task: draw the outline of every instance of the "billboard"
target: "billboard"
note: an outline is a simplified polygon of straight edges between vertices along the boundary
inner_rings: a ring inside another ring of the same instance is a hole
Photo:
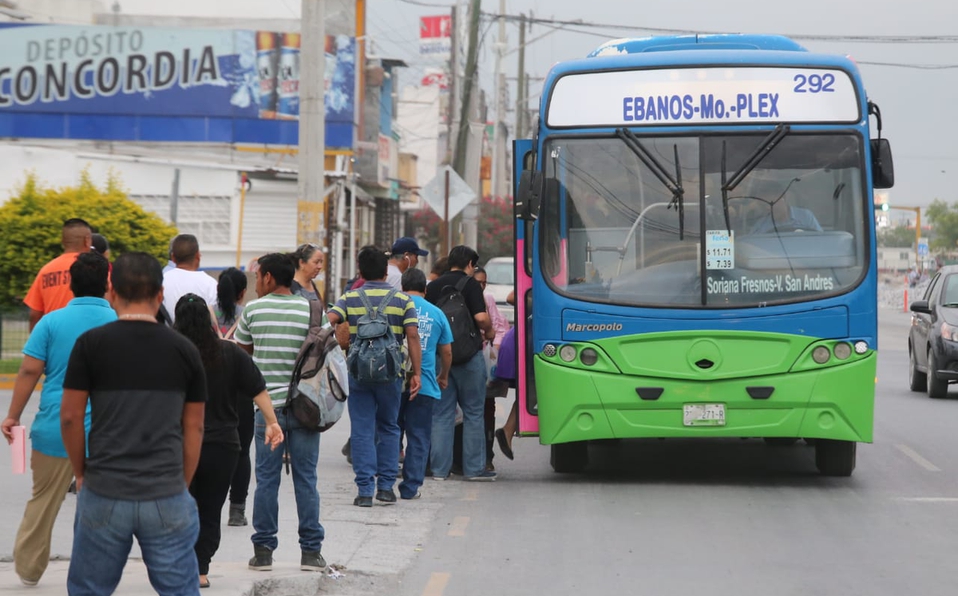
[[[452,29],[451,15],[440,15],[438,16],[425,16],[420,18],[420,54],[424,56],[433,56],[443,58],[447,58],[451,55],[452,41],[451,33]]]
[[[246,30],[223,30],[93,26],[0,24],[0,137],[103,140],[273,144],[298,145],[299,89],[301,70],[299,34]],[[326,36],[325,61],[326,147],[351,148],[353,143],[356,56],[355,39],[347,36]]]

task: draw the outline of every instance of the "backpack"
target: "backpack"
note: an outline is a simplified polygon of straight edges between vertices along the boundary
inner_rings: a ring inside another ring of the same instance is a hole
[[[335,330],[329,325],[322,325],[323,313],[322,302],[310,300],[310,322],[308,334],[297,356],[288,391],[286,406],[302,427],[308,430],[322,432],[333,426],[342,416],[348,394],[348,376],[345,358],[335,336]]]
[[[436,304],[445,314],[450,324],[453,337],[452,352],[452,361],[453,365],[467,363],[476,353],[482,349],[483,339],[476,326],[474,318],[466,303],[463,290],[470,277],[465,276],[454,287],[448,286],[444,288],[441,295]]]
[[[355,339],[350,347],[347,362],[349,372],[359,383],[378,384],[391,382],[399,379],[402,369],[402,358],[401,347],[390,327],[387,316],[382,313],[398,290],[392,289],[386,294],[376,308],[372,308],[365,290],[361,289],[357,292],[366,310],[365,314],[358,318]]]

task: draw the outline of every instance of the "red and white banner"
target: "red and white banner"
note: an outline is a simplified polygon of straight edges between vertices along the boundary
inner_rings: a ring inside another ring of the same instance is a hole
[[[420,17],[420,54],[426,56],[447,57],[451,54],[452,36],[452,24],[451,15]]]
[[[437,86],[442,90],[448,90],[448,74],[442,70],[426,68],[421,80],[421,86]]]

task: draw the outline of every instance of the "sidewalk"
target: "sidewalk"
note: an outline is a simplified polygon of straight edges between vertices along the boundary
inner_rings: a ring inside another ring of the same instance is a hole
[[[355,596],[381,594],[388,585],[395,585],[395,576],[409,566],[446,501],[460,498],[464,490],[461,482],[436,482],[428,479],[422,489],[423,499],[364,509],[351,505],[356,493],[351,467],[339,452],[349,433],[349,419],[345,417],[337,425],[322,435],[319,462],[320,519],[327,531],[322,553],[334,572],[324,574],[300,572],[296,509],[291,478],[284,473],[280,493],[280,518],[279,546],[274,555],[274,571],[256,572],[247,569],[247,561],[252,556],[251,527],[227,527],[224,507],[221,547],[213,559],[210,571],[211,589],[203,591],[204,595],[252,595],[279,594],[292,596],[314,594]],[[68,494],[60,512],[53,534],[52,561],[39,586],[23,587],[14,571],[12,561],[13,542],[31,487],[30,474],[12,475],[8,452],[0,455],[0,583],[0,594],[63,595],[72,544],[72,528],[76,498]],[[116,594],[126,596],[154,594],[136,544]],[[35,393],[21,421],[29,427],[40,395]],[[0,391],[0,407],[5,413],[11,397],[10,391]],[[251,514],[254,479],[247,508],[247,517]]]

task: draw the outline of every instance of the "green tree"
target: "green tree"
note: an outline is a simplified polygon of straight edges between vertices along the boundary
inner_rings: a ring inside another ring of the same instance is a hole
[[[176,229],[130,200],[117,177],[111,176],[102,190],[93,183],[88,173],[83,172],[77,186],[57,189],[45,188],[32,173],[17,194],[0,208],[0,277],[4,282],[0,287],[0,306],[15,306],[20,305],[38,270],[47,262],[61,253],[61,228],[64,221],[73,217],[81,217],[107,238],[113,259],[125,252],[140,251],[152,254],[165,263],[168,257],[169,240],[177,233]]]
[[[893,228],[890,227],[879,230],[877,238],[878,246],[883,247],[914,247],[915,241],[915,230],[905,225],[899,225]]]
[[[480,205],[480,212],[478,224],[478,236],[476,249],[484,262],[490,258],[498,256],[511,256],[514,252],[514,222],[513,207],[511,199],[484,197]],[[442,219],[428,206],[409,215],[408,223],[412,233],[428,248],[437,252],[442,243],[441,235]],[[461,214],[450,223],[453,230],[459,229],[461,222]],[[453,245],[457,244],[457,235],[453,233]]]
[[[930,250],[937,252],[953,252],[958,242],[958,201],[949,206],[945,201],[935,199],[925,211],[926,216],[933,226],[934,233],[929,245]]]
[[[417,238],[422,245],[432,252],[438,252],[441,242],[441,226],[442,220],[432,209],[427,206],[423,206],[422,208],[414,212],[409,215],[407,231]]]
[[[515,240],[513,202],[509,199],[486,196],[482,199],[480,210],[480,218],[478,224],[478,244],[476,248],[484,262],[491,258],[499,256],[512,256],[514,252]]]

